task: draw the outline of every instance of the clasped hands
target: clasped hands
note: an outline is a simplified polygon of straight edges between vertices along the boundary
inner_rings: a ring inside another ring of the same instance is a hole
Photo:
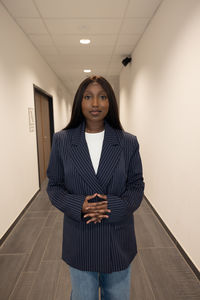
[[[98,221],[100,223],[103,218],[109,218],[108,214],[105,214],[110,212],[112,211],[108,209],[108,205],[107,196],[96,193],[95,194],[86,196],[82,208],[82,213],[84,214],[84,218],[89,217],[91,218],[86,222],[88,224],[94,221],[95,225]],[[91,203],[87,202],[91,199],[95,198],[97,196],[100,198],[102,198],[102,201]]]

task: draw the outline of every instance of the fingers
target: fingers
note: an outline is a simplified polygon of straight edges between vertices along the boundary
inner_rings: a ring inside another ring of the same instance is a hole
[[[92,199],[96,197],[97,193],[94,193],[96,194],[86,196],[82,207],[82,212],[85,213],[86,213],[86,209],[89,203],[88,204],[88,200]]]
[[[82,212],[85,213],[96,212],[98,210],[104,210],[108,209],[107,207],[107,203],[103,202],[105,203],[102,202],[100,203],[88,203],[84,205],[83,204]]]
[[[89,217],[91,219],[87,220],[86,224],[93,222],[96,224],[97,222],[100,223],[103,218],[108,218],[110,217],[106,214],[112,212],[110,211],[112,210],[108,209],[108,205],[107,196],[102,194],[94,193],[96,194],[86,196],[85,199],[82,209],[82,211],[84,214],[84,218],[85,218]],[[103,200],[101,201],[90,203],[88,203],[88,200],[95,198],[97,196]]]
[[[96,218],[94,218],[96,217],[92,218],[85,223],[88,224],[92,222],[94,222],[96,225]]]
[[[102,219],[99,218],[95,220],[94,223],[94,224],[98,223],[102,223],[101,222]]]
[[[97,195],[97,193],[94,193],[96,194],[86,196],[85,201],[87,201],[96,197]]]
[[[98,194],[97,192],[97,196],[100,198],[107,200],[107,196],[102,194]]]
[[[97,222],[101,222],[101,220],[98,220],[96,216],[91,216],[91,219],[86,222],[86,224],[88,224],[92,222],[97,223]],[[107,218],[110,216],[106,215],[99,215],[98,217],[102,219],[103,218]]]
[[[100,209],[98,210],[91,210],[87,211],[85,215],[96,214],[96,215],[109,213],[112,211],[108,209]]]
[[[110,212],[110,210],[98,210],[100,211],[89,212],[91,213],[86,213],[84,216],[84,218],[89,217],[102,217],[100,216]],[[108,215],[105,216],[110,217]]]
[[[100,202],[88,203],[86,207],[86,210],[89,209],[87,210],[92,209],[103,208],[103,207],[107,208],[107,206],[108,202],[106,201],[102,201]]]
[[[104,214],[106,213],[110,213],[111,211],[112,210],[108,209],[107,205],[101,205],[103,206],[98,206],[88,207],[86,208],[85,213],[85,214],[89,215],[87,214],[95,213],[99,214],[104,213]]]
[[[94,193],[96,194],[86,196],[85,198],[85,202],[86,201],[90,200],[96,197],[97,195],[100,199],[101,198],[105,200],[107,200],[107,196],[102,194]]]
[[[112,211],[106,207],[101,207],[99,208],[93,208],[85,210],[85,214],[98,213],[96,214],[101,213],[108,213],[106,212],[110,213]]]

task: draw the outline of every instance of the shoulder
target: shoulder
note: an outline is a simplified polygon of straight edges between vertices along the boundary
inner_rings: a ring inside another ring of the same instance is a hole
[[[132,142],[136,140],[137,138],[135,135],[125,131],[123,131],[124,139],[126,139],[128,141]]]
[[[139,150],[139,146],[138,141],[136,135],[130,133],[123,130],[117,130],[115,131],[118,136],[118,140],[125,154],[125,155],[130,156]]]
[[[55,133],[54,132],[53,138],[57,139],[55,140],[60,140],[68,138],[72,135],[73,135],[73,130],[75,129],[70,129],[64,130],[66,129],[62,130],[61,130]]]
[[[123,141],[124,146],[127,147],[137,147],[138,145],[138,143],[137,136],[128,132],[124,131],[122,131]]]
[[[63,145],[63,143],[69,142],[71,140],[70,136],[72,135],[70,134],[72,129],[67,129],[69,130],[61,130],[55,133],[54,132],[53,139],[53,143],[57,145]]]
[[[68,133],[69,130],[61,130],[59,131],[55,133],[54,133],[53,137],[56,139],[60,139],[64,138],[68,135],[69,131]]]

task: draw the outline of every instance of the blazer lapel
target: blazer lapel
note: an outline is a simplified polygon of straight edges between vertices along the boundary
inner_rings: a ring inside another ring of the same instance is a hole
[[[121,131],[114,129],[106,122],[105,123],[105,134],[104,139],[101,156],[99,165],[97,173],[97,178],[100,184],[104,191],[106,191],[106,188],[109,182],[119,160],[122,148],[120,143],[120,139]]]
[[[70,156],[78,172],[85,182],[96,192],[102,194],[106,194],[106,187],[109,182],[115,168],[119,160],[122,148],[120,144],[120,134],[122,134],[120,130],[114,130],[105,120],[105,133],[104,138],[100,160],[98,170],[96,175],[91,161],[91,160],[86,140],[85,139],[85,121],[78,127],[71,130],[72,139],[71,146]]]
[[[70,155],[75,167],[77,171],[85,182],[91,187],[94,192],[100,193],[104,193],[98,181],[91,161],[89,152],[86,140],[85,139],[85,122],[83,122],[80,126],[72,130],[71,131],[72,137],[72,141]]]

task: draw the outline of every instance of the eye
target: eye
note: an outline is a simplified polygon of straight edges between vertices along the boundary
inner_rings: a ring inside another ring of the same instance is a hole
[[[100,99],[102,100],[106,100],[107,98],[107,96],[105,95],[100,95]]]
[[[91,96],[89,95],[85,95],[83,98],[87,100],[91,99]]]

